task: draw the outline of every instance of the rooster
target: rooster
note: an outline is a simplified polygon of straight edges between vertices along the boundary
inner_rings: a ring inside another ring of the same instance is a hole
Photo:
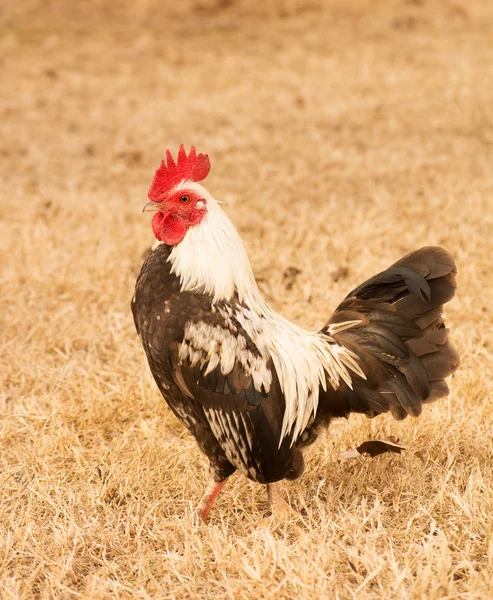
[[[438,247],[425,247],[410,253],[350,292],[320,331],[306,331],[277,314],[262,298],[239,234],[217,202],[200,183],[210,172],[209,158],[192,147],[188,156],[182,144],[175,162],[169,150],[154,176],[143,211],[153,211],[152,228],[158,244],[144,263],[137,280],[132,305],[133,317],[156,384],[172,411],[193,436],[208,459],[210,482],[196,509],[196,516],[204,522],[214,501],[229,476],[237,470],[255,482],[266,484],[272,507],[282,513],[291,510],[282,497],[279,481],[297,479],[304,470],[303,452],[334,419],[358,412],[370,417],[389,412],[397,419],[420,415],[423,405],[449,394],[446,379],[459,365],[458,355],[450,343],[442,315],[442,306],[454,296],[456,267],[449,253]]]

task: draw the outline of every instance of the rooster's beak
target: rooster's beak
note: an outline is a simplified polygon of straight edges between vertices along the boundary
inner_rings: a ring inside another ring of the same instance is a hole
[[[143,208],[143,212],[153,212],[158,211],[160,207],[160,203],[149,200],[145,205]]]

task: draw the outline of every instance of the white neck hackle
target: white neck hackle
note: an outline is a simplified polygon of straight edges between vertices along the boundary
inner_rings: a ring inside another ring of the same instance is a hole
[[[220,300],[230,300],[236,291],[241,302],[247,302],[259,296],[259,292],[244,245],[237,231],[218,203],[199,183],[185,182],[176,188],[193,191],[206,200],[206,214],[198,225],[189,228],[183,240],[173,248],[168,261],[172,264],[172,272],[179,275],[183,290],[205,293],[212,296],[214,303]]]
[[[281,440],[290,433],[294,442],[310,422],[317,410],[320,386],[325,389],[327,380],[334,389],[338,388],[342,379],[351,388],[351,371],[365,378],[352,352],[337,344],[331,336],[335,331],[350,327],[356,323],[340,323],[325,333],[307,331],[293,324],[271,309],[263,299],[256,283],[248,257],[239,234],[216,200],[199,183],[185,182],[178,187],[199,193],[207,201],[207,213],[198,225],[190,227],[182,241],[173,248],[168,259],[172,266],[172,270],[180,279],[182,291],[191,291],[211,295],[214,303],[231,300],[236,292],[240,302],[248,308],[237,311],[235,317],[256,344],[266,361],[272,359],[285,398],[286,408],[282,427]]]

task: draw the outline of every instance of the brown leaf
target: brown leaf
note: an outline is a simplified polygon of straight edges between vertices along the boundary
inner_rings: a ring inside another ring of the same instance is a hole
[[[143,154],[140,150],[129,150],[127,151],[123,151],[117,154],[117,158],[124,162],[128,166],[133,167],[142,164]]]
[[[293,287],[298,277],[302,272],[299,268],[293,266],[289,266],[283,273],[284,283],[287,290],[291,290]]]
[[[363,443],[355,449],[351,449],[341,454],[341,459],[346,459],[355,458],[362,454],[368,454],[372,457],[374,457],[387,452],[392,452],[400,454],[406,449],[399,441],[398,439],[390,435],[389,437],[382,440],[371,440]]]
[[[44,75],[48,78],[54,80],[58,79],[59,77],[58,72],[54,69],[50,68],[46,68],[44,71]]]
[[[345,279],[348,277],[349,273],[349,268],[346,266],[340,266],[331,274],[332,280],[335,282],[339,282],[337,281]]]

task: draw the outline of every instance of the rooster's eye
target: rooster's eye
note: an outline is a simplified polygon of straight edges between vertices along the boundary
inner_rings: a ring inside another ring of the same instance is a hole
[[[182,195],[179,199],[180,202],[186,204],[184,203],[188,203],[190,200],[190,196],[188,195]]]

